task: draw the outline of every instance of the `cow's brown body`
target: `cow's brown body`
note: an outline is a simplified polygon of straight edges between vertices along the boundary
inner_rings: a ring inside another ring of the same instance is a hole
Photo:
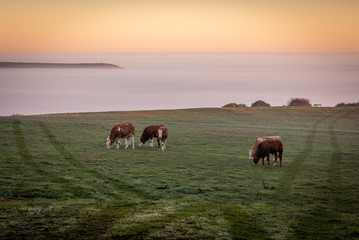
[[[168,129],[163,125],[152,125],[145,128],[140,139],[139,146],[143,146],[149,139],[150,145],[150,147],[153,147],[153,138],[157,138],[158,144],[158,149],[162,148],[161,149],[163,150],[166,149],[166,143],[168,135]]]
[[[121,138],[125,138],[125,148],[127,149],[129,144],[132,142],[132,148],[135,149],[134,145],[135,129],[133,125],[129,122],[124,122],[126,123],[121,123],[114,125],[106,141],[107,147],[109,150],[116,141],[116,149],[117,147],[118,149],[121,144],[120,140]]]
[[[253,163],[256,164],[258,163],[259,159],[262,159],[262,165],[264,165],[264,158],[267,158],[268,164],[269,167],[270,165],[270,154],[274,154],[275,158],[274,162],[276,163],[273,165],[276,165],[278,157],[279,157],[280,162],[280,166],[282,166],[282,162],[283,146],[282,139],[279,137],[265,137],[267,138],[262,137],[259,141],[259,142],[255,150],[255,152],[252,152],[251,156],[253,160]]]

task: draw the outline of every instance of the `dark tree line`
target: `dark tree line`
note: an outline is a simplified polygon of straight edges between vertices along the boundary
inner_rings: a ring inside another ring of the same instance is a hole
[[[289,99],[287,103],[287,106],[297,106],[312,107],[312,105],[309,99],[293,97],[294,98]],[[256,102],[252,103],[251,107],[271,107],[271,105],[262,100],[257,100]],[[357,107],[359,106],[359,102],[348,103],[340,102],[342,103],[338,103],[335,107]],[[244,104],[231,103],[224,105],[223,108],[231,108],[248,107]]]
[[[347,103],[347,104],[343,102],[339,103],[335,106],[338,107],[358,107],[359,106],[359,102]]]

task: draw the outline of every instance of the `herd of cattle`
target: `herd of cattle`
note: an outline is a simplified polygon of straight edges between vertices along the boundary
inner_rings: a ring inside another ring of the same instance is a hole
[[[249,154],[249,158],[254,161],[252,162],[256,165],[261,158],[262,160],[262,165],[264,165],[264,161],[266,158],[268,162],[268,166],[270,166],[270,155],[273,154],[274,156],[274,167],[277,163],[278,158],[279,156],[280,166],[282,166],[282,162],[283,146],[282,140],[280,136],[267,136],[265,137],[258,137],[255,141],[251,149],[252,150],[248,150]],[[132,144],[132,148],[135,149],[135,128],[130,122],[126,122],[117,124],[112,128],[110,134],[107,138],[106,143],[108,149],[110,149],[115,142],[117,150],[121,144],[120,139],[123,138],[125,139],[125,149],[127,149],[129,144]],[[150,147],[153,147],[153,139],[156,138],[158,143],[158,150],[165,151],[168,135],[168,129],[163,125],[152,125],[145,128],[139,141],[139,146],[142,147],[148,140]]]

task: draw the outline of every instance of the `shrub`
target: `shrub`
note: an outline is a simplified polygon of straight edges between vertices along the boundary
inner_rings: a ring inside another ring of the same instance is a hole
[[[271,107],[271,105],[267,103],[262,100],[257,100],[256,102],[252,103],[251,107]]]
[[[310,106],[310,107],[312,106],[309,99],[301,98],[291,98],[288,102],[288,106]]]
[[[230,104],[227,104],[221,107],[226,108],[233,108],[246,107],[246,105],[244,104],[228,103]]]

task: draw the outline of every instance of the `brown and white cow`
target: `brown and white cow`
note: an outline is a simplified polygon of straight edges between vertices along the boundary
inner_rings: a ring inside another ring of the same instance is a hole
[[[129,144],[132,142],[132,147],[134,150],[135,146],[134,141],[135,133],[135,129],[133,125],[129,122],[124,122],[126,123],[120,123],[115,125],[112,129],[109,136],[108,136],[106,141],[107,149],[110,149],[115,142],[116,142],[116,146],[117,150],[119,148],[121,144],[120,140],[121,138],[125,138],[125,149],[127,149]]]
[[[150,147],[153,147],[153,138],[157,138],[158,144],[158,149],[163,151],[166,149],[166,145],[168,134],[168,129],[163,125],[153,125],[146,127],[143,131],[142,135],[139,141],[139,146],[141,147],[149,140]]]
[[[249,155],[249,159],[253,160],[252,153],[253,155],[256,151],[260,143],[266,140],[271,139],[278,139],[282,140],[280,136],[266,136],[262,137],[258,137],[255,141],[251,149],[249,150],[248,151]]]
[[[269,167],[270,165],[270,154],[274,154],[275,157],[274,162],[274,166],[276,165],[278,157],[279,157],[280,162],[280,166],[283,166],[282,165],[283,143],[281,137],[277,136],[269,136],[265,137],[260,137],[256,139],[253,145],[251,150],[249,150],[250,159],[252,159],[254,164],[257,164],[260,158],[261,159],[262,157],[262,165],[264,165],[264,159],[267,158],[268,164]]]

